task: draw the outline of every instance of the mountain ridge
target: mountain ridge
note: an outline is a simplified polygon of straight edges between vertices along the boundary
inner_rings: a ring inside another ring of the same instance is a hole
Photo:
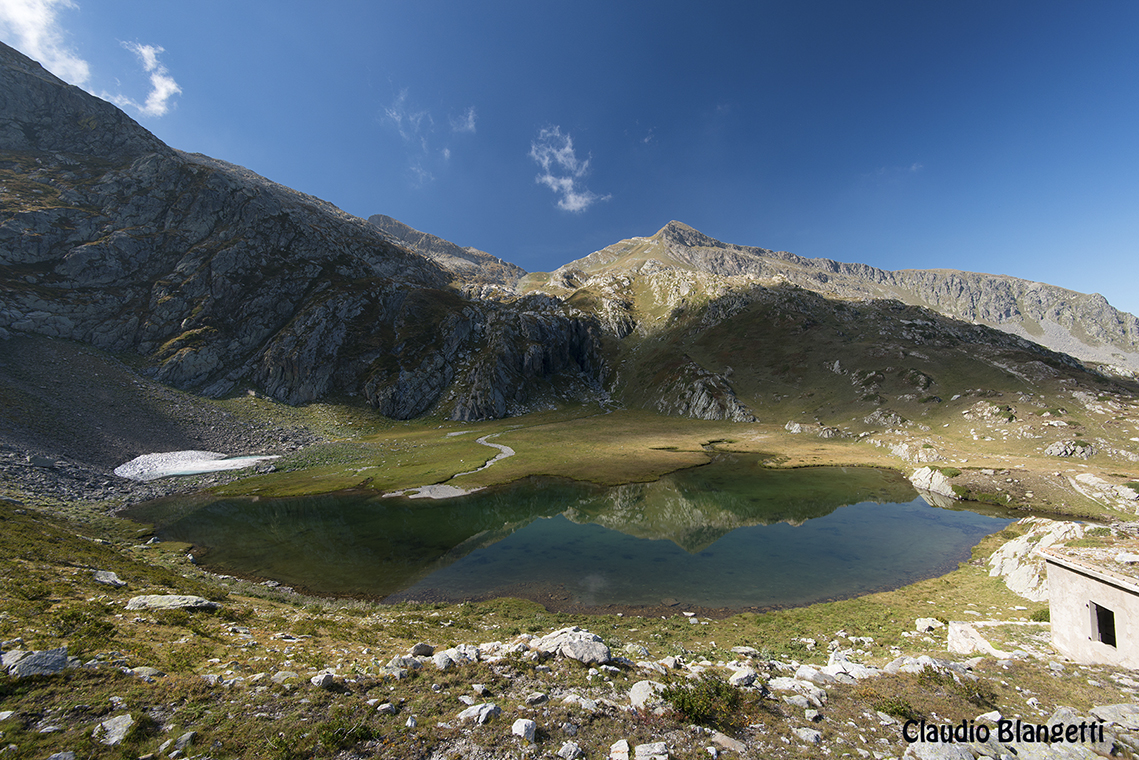
[[[912,305],[926,306],[946,315],[995,327],[1083,360],[1121,368],[1126,375],[1139,371],[1139,318],[1112,307],[1102,295],[1081,293],[1057,286],[1004,275],[992,275],[952,269],[927,269],[885,270],[863,264],[841,262],[825,258],[806,258],[789,252],[723,243],[674,219],[651,237],[626,239],[557,268],[548,279],[559,290],[566,290],[567,275],[572,282],[575,272],[586,274],[611,274],[618,269],[644,267],[651,258],[664,266],[675,265],[723,277],[751,277],[763,281],[788,282],[822,294],[855,299],[893,298]]]
[[[527,272],[522,268],[486,252],[470,247],[461,247],[435,235],[417,230],[391,217],[381,214],[368,216],[367,221],[392,237],[398,242],[432,260],[453,274],[460,284],[483,285],[497,285],[511,290]]]

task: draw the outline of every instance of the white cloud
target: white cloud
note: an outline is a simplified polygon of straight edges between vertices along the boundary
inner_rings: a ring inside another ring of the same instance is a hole
[[[65,40],[66,35],[58,17],[60,10],[78,10],[79,6],[70,0],[0,0],[0,38],[37,61],[61,79],[78,86],[86,85],[91,75],[89,64],[68,47]],[[121,107],[130,107],[147,116],[162,116],[168,112],[170,99],[181,93],[181,89],[157,57],[164,51],[161,47],[125,42],[121,44],[136,55],[150,78],[151,90],[144,103],[139,103],[126,96],[100,93],[99,96]]]
[[[434,121],[429,112],[422,110],[417,110],[408,106],[408,91],[403,88],[391,106],[385,109],[385,118],[394,124],[402,138],[406,141],[410,142],[414,141],[419,143],[425,152],[427,151],[427,135],[434,129]]]
[[[409,174],[413,187],[423,187],[434,181],[437,173],[445,172],[452,155],[452,149],[446,144],[449,139],[442,121],[437,131],[435,118],[430,111],[411,102],[408,90],[403,88],[388,107],[384,107],[379,122],[393,126],[404,142],[407,155]],[[468,108],[459,116],[448,116],[448,120],[451,133],[476,133],[476,111],[473,106]]]
[[[168,112],[170,99],[183,91],[157,57],[165,50],[161,47],[141,44],[136,42],[122,42],[122,46],[136,55],[150,77],[151,89],[144,103],[140,104],[127,96],[121,95],[102,96],[121,107],[130,107],[136,109],[146,116],[162,116]]]
[[[85,84],[90,77],[89,64],[67,46],[64,33],[56,14],[63,9],[79,9],[71,0],[1,0],[0,5],[0,39],[37,61],[61,79],[78,86]]]
[[[451,127],[453,132],[468,132],[472,133],[476,132],[476,112],[473,106],[467,109],[459,118],[452,117],[450,120]]]
[[[544,185],[560,196],[557,204],[560,209],[576,213],[583,212],[596,202],[610,199],[611,195],[599,196],[585,188],[580,182],[587,172],[591,159],[578,160],[570,135],[561,133],[559,126],[541,129],[537,140],[532,142],[529,156],[538,164],[542,171],[536,178],[537,183]]]

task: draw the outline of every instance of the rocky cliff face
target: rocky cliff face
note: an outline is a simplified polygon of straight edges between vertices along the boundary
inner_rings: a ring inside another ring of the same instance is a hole
[[[115,351],[135,351],[150,359],[153,376],[165,383],[215,396],[249,384],[286,403],[304,403],[332,393],[362,394],[385,415],[404,419],[433,411],[469,420],[524,410],[529,399],[558,384],[566,392],[597,392],[602,367],[594,322],[537,298],[513,304],[469,299],[448,286],[454,274],[393,240],[371,224],[318,199],[290,190],[231,164],[170,149],[110,105],[65,84],[13,49],[0,46],[0,339],[13,330],[77,340]]]

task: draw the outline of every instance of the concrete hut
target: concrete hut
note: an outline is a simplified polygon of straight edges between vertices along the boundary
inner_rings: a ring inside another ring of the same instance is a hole
[[[1139,668],[1139,567],[1130,560],[1139,561],[1139,554],[1119,553],[1113,558],[1099,557],[1060,546],[1037,550],[1046,563],[1048,580],[1052,644],[1059,651],[1077,662],[1087,664],[1106,664],[1130,668]]]

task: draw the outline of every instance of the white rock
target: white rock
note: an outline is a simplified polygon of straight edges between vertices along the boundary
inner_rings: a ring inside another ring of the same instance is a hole
[[[482,703],[467,708],[460,713],[457,717],[461,720],[472,720],[479,725],[487,723],[493,717],[501,714],[501,709],[496,705],[492,703]]]
[[[93,737],[101,743],[108,746],[116,746],[123,741],[136,721],[129,713],[111,718],[100,723],[94,730]]]
[[[576,626],[572,626],[555,631],[530,643],[531,649],[539,652],[556,654],[588,664],[605,664],[611,659],[611,652],[600,637]]]
[[[557,753],[557,755],[565,760],[576,760],[584,755],[579,745],[571,741],[565,741]]]
[[[637,681],[630,689],[629,697],[632,707],[638,710],[651,709],[664,703],[658,695],[664,688],[664,683],[648,680]]]
[[[821,685],[828,685],[836,683],[836,678],[832,675],[807,664],[801,664],[795,673],[795,678],[804,681],[809,681]]]
[[[159,610],[170,609],[215,610],[219,608],[219,604],[194,595],[171,595],[147,595],[137,596],[130,599],[126,607],[127,610],[153,609]]]
[[[731,685],[739,687],[747,687],[754,684],[758,675],[754,669],[750,668],[741,668],[733,673],[728,680]]]
[[[792,732],[803,741],[810,744],[819,744],[822,740],[822,733],[816,730],[807,728],[795,728]]]
[[[526,743],[534,743],[537,725],[533,720],[519,718],[513,723],[511,730],[513,735],[521,736]]]
[[[311,678],[310,681],[315,687],[327,689],[332,687],[335,683],[335,677],[334,673],[324,672],[316,675]]]
[[[714,731],[712,735],[712,741],[717,747],[739,753],[743,753],[746,749],[746,745],[742,742],[726,735],[718,731]]]
[[[995,648],[969,623],[955,621],[950,623],[947,647],[949,652],[960,654],[967,654],[975,652],[981,652],[1002,659],[1010,658],[1012,654]]]
[[[909,478],[915,488],[952,499],[958,498],[954,492],[949,478],[939,470],[929,467],[920,467]]]
[[[827,692],[810,682],[794,678],[782,677],[776,677],[767,682],[768,687],[774,691],[793,691],[806,698],[811,705],[821,707],[827,703]]]
[[[1139,704],[1126,703],[1092,707],[1090,711],[1092,715],[1109,723],[1118,725],[1130,731],[1139,731]]]
[[[656,742],[637,745],[634,754],[635,760],[668,760],[669,756],[669,752],[667,746],[664,742]]]
[[[903,756],[904,760],[973,760],[974,756],[965,746],[954,744],[949,744],[917,742],[909,745]],[[1048,748],[1046,755],[1032,755],[1039,760],[1057,757]],[[1025,749],[1034,750],[1034,744]],[[1017,745],[1018,748],[1024,745]]]
[[[630,748],[627,740],[621,739],[611,745],[609,753],[609,760],[629,760],[630,752]]]
[[[109,585],[116,588],[126,587],[127,583],[121,580],[114,572],[102,570],[96,570],[93,575],[94,581],[101,584]]]
[[[934,618],[918,618],[915,622],[915,627],[918,632],[928,632],[945,626],[945,624]]]
[[[1084,536],[1084,527],[1078,523],[1048,520],[1044,518],[1030,517],[1018,521],[1017,525],[1029,527],[1028,533],[1007,542],[989,557],[990,577],[1001,576],[1010,590],[1024,598],[1034,601],[1046,601],[1049,597],[1043,558],[1034,553],[1038,550]]]

